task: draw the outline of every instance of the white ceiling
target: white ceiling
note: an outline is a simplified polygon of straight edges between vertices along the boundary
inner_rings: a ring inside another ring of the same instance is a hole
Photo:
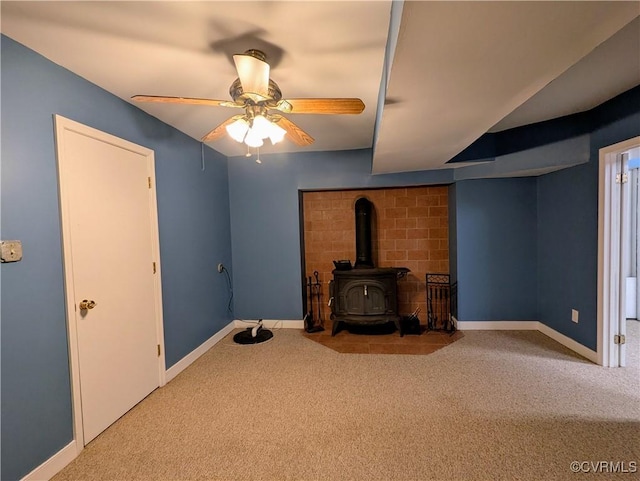
[[[496,131],[586,110],[640,83],[640,24],[637,18],[640,13],[639,2],[586,1],[558,2],[396,2],[394,8],[403,7],[399,32],[390,27],[391,1],[303,1],[221,2],[215,1],[13,2],[1,1],[1,32],[125,100],[137,94],[229,99],[228,88],[237,75],[230,55],[255,47],[265,52],[271,65],[271,78],[280,85],[284,98],[317,97],[360,97],[367,106],[361,116],[287,115],[317,140],[311,147],[300,148],[287,141],[260,150],[264,153],[374,148],[373,173],[398,172],[439,168],[487,131]],[[236,111],[221,107],[137,103],[140,108],[198,140]],[[392,61],[383,110],[377,109],[388,38],[391,31]],[[208,145],[228,156],[245,154],[244,147],[226,138]],[[376,119],[379,127],[373,147]]]

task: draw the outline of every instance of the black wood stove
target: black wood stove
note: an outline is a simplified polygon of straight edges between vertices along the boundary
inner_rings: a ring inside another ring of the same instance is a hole
[[[372,231],[371,222],[373,214],[373,204],[365,198],[361,198],[356,201],[355,208],[356,234],[356,261],[354,267],[350,269],[350,264],[343,261],[335,261],[336,269],[332,271],[333,279],[330,284],[330,301],[333,323],[332,336],[337,333],[342,323],[364,325],[383,324],[393,322],[402,335],[402,330],[398,309],[397,280],[405,275],[410,269],[393,267],[385,268],[375,268],[372,253]]]
[[[398,268],[364,268],[363,269],[341,270],[334,270],[332,283],[330,289],[333,324],[332,335],[337,334],[341,322],[356,324],[382,324],[390,322],[394,322],[397,328],[401,329],[398,312],[397,291]]]

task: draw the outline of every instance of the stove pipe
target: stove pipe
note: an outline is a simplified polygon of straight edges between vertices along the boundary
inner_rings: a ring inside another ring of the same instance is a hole
[[[367,199],[363,197],[357,200],[355,204],[356,245],[356,257],[355,268],[374,268],[372,254],[372,226],[373,204]]]

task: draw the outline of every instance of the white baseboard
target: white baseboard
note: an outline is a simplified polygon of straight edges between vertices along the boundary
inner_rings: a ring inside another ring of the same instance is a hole
[[[574,340],[542,323],[539,323],[539,331],[554,340],[573,351],[585,358],[594,363],[599,364],[598,353],[588,348]]]
[[[459,330],[537,330],[539,329],[538,325],[541,324],[537,321],[458,321],[457,326]]]
[[[79,452],[76,445],[76,441],[74,440],[25,476],[21,481],[48,481],[76,458]]]
[[[576,341],[538,321],[457,321],[458,330],[535,330],[540,332],[592,362],[599,364],[597,352],[590,349],[581,344]]]
[[[169,382],[207,351],[231,332],[232,332],[235,327],[235,323],[232,321],[206,341],[171,367],[166,372],[166,382]]]
[[[270,329],[289,328],[300,329],[304,329],[304,320],[273,320],[263,319],[262,321],[264,327]],[[243,328],[250,327],[258,322],[257,318],[256,320],[235,320],[235,328]]]

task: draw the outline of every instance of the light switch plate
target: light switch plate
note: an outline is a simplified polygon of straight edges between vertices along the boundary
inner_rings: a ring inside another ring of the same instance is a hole
[[[579,311],[575,309],[572,309],[572,320],[574,323],[578,323],[579,321]]]
[[[8,241],[0,241],[0,259],[3,263],[20,261],[22,258],[22,246],[21,241],[15,240]]]

